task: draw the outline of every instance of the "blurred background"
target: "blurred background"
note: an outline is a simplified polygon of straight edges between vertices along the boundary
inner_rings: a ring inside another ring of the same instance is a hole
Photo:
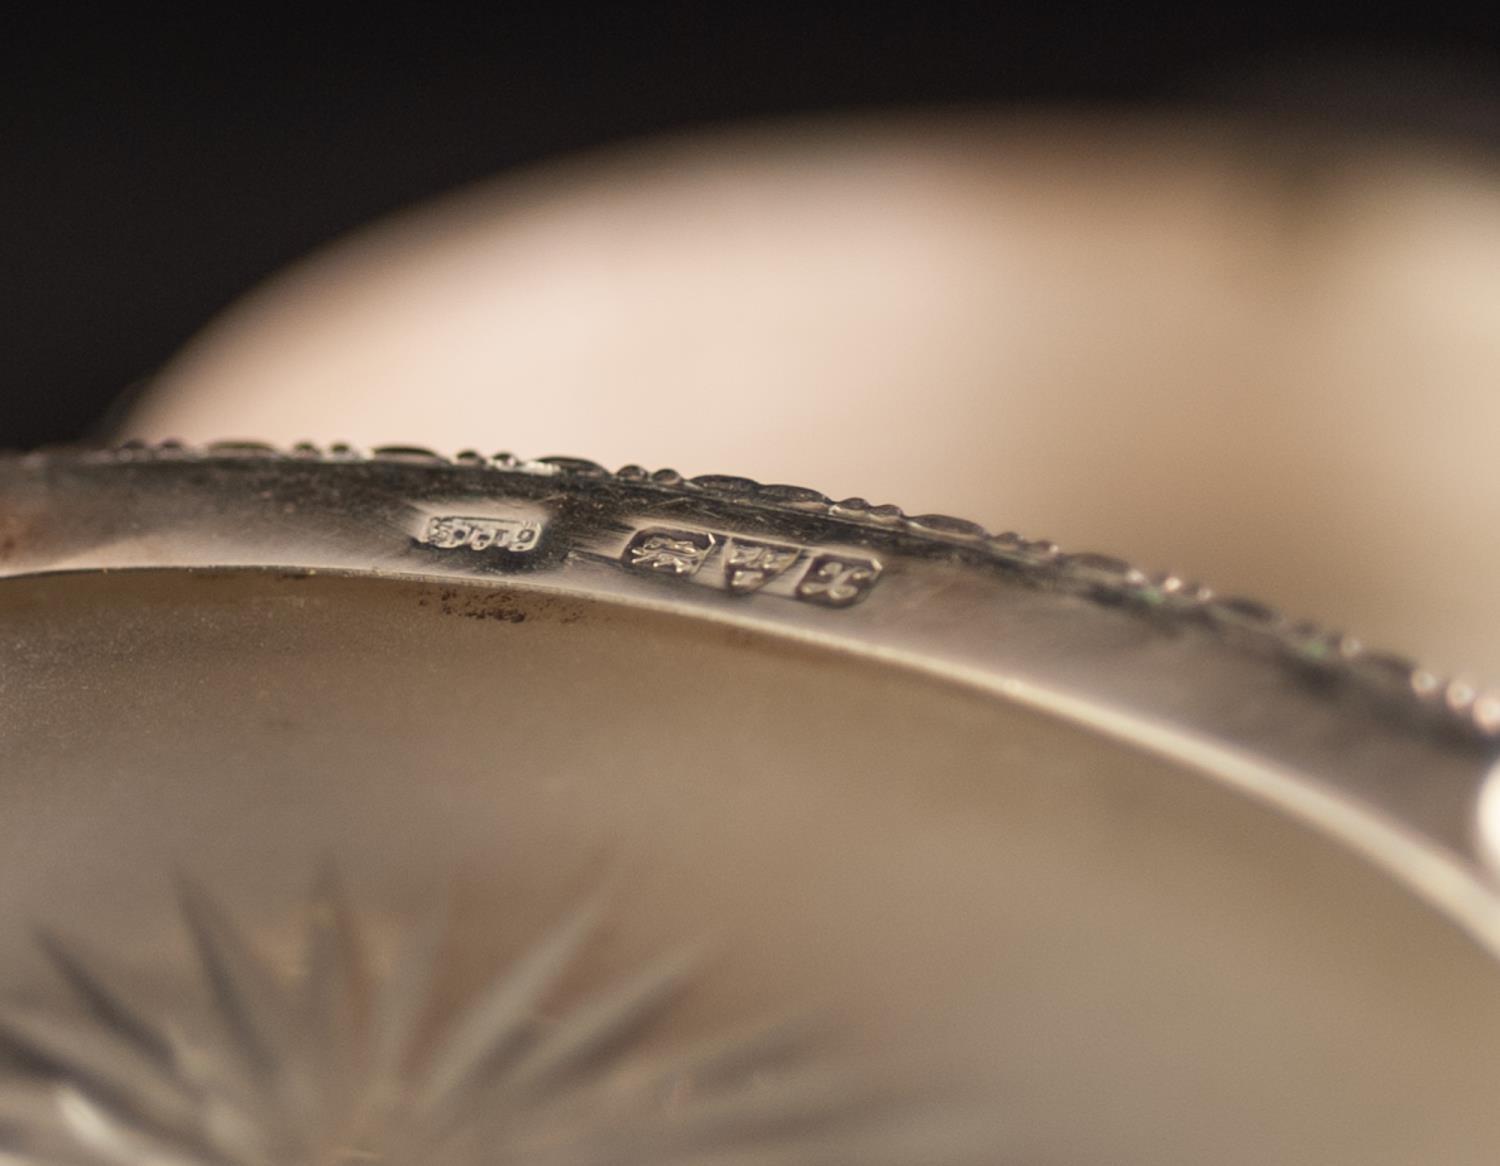
[[[1500,628],[1489,599],[1500,555],[1500,10],[1431,7],[1346,23],[1312,10],[1040,5],[639,5],[497,7],[476,23],[420,9],[381,17],[204,10],[169,22],[39,7],[13,16],[1,44],[5,158],[0,445],[16,447],[130,436],[412,443],[744,474],[944,512],[1189,574],[1484,679],[1500,679]]]

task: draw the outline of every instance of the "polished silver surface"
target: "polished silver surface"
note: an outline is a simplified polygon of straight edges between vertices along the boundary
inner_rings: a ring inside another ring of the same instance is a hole
[[[12,1070],[0,1127],[24,1162],[63,1146],[92,1161],[937,1162],[1491,1162],[1500,1143],[1500,913],[1480,803],[1496,750],[1493,697],[1245,603],[1103,558],[807,490],[548,460],[235,446],[24,455],[0,462],[0,806],[0,1025]],[[412,983],[400,968],[444,918],[400,1067],[367,1078],[323,1038],[332,1023],[357,1043],[382,1030],[379,985]],[[478,1141],[429,1137],[417,1111],[483,1064],[454,1128],[488,1130]],[[539,1059],[579,1067],[563,1087],[516,1093]],[[795,1054],[760,1061],[763,1034],[789,1032]],[[595,1057],[585,1050],[603,1015],[621,1026]],[[121,1078],[121,1064],[154,1054],[160,1072]],[[334,936],[358,935],[359,957],[332,957]],[[725,1057],[735,1073],[682,1068]]]

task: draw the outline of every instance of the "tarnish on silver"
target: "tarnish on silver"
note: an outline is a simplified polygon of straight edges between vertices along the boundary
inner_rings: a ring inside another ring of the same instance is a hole
[[[858,1083],[856,1075],[809,1059],[807,1025],[761,1025],[666,1054],[641,1049],[694,980],[700,953],[680,950],[552,1016],[545,1008],[601,921],[606,899],[598,895],[560,920],[481,990],[455,1008],[434,1006],[445,938],[442,913],[407,940],[383,975],[372,956],[366,933],[335,877],[329,874],[310,898],[298,976],[286,976],[262,958],[250,937],[202,887],[184,882],[179,901],[207,1003],[206,1022],[194,1027],[187,1009],[161,1015],[136,1003],[105,964],[46,931],[40,941],[58,978],[71,988],[79,1007],[74,1015],[8,1006],[0,1010],[0,1050],[31,1070],[0,1093],[0,1147],[14,1163],[93,1162],[127,1166],[320,1166],[348,1163],[429,1164],[554,1163],[644,1166],[732,1158],[736,1162],[909,1161],[900,1148],[880,1149],[892,1111],[921,1126],[922,1114]],[[982,1145],[922,1161],[987,1162]]]

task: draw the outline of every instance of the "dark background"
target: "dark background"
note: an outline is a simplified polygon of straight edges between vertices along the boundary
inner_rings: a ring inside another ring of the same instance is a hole
[[[119,394],[146,377],[209,317],[269,273],[346,230],[413,201],[508,168],[630,137],[742,118],[820,111],[983,101],[1022,106],[1183,107],[1457,140],[1484,150],[1500,143],[1500,4],[1452,13],[1435,7],[1352,26],[1315,12],[1119,3],[1093,12],[1075,5],[788,5],[703,1],[675,4],[493,6],[472,23],[426,6],[393,18],[366,8],[340,16],[221,11],[211,4],[178,19],[37,7],[0,28],[0,142],[4,147],[0,300],[0,447],[24,447],[98,434]]]

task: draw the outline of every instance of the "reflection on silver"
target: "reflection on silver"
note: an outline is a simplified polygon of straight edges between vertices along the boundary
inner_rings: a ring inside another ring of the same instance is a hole
[[[199,887],[184,883],[180,905],[211,1011],[203,1032],[137,1004],[111,973],[50,933],[40,937],[46,956],[82,1006],[74,1018],[13,1005],[0,1010],[0,1050],[20,1068],[0,1097],[0,1160],[19,1163],[78,1162],[141,1166],[284,1166],[365,1162],[413,1164],[738,1162],[908,1161],[911,1146],[876,1129],[875,1113],[891,1114],[890,1098],[856,1085],[853,1075],[806,1064],[804,1026],[765,1026],[670,1055],[647,1056],[639,1047],[693,980],[697,959],[690,950],[667,956],[548,1021],[540,1010],[597,926],[603,902],[597,897],[560,921],[446,1022],[432,1020],[444,927],[438,921],[405,943],[388,974],[378,976],[346,897],[330,874],[313,895],[300,977],[284,977],[268,966],[233,920]],[[974,1145],[922,1161],[978,1162],[981,1148]]]

